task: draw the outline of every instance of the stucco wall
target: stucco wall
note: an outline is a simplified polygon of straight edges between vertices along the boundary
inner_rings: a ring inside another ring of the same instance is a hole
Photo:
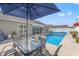
[[[12,31],[16,31],[18,34],[18,26],[19,24],[23,24],[25,23],[17,22],[13,21],[3,20],[0,19],[0,30],[7,34],[11,34]],[[32,34],[32,30],[30,25],[29,28],[30,29],[28,29],[30,34]]]
[[[51,28],[49,29],[55,32],[67,32],[74,31],[76,29],[72,28]]]

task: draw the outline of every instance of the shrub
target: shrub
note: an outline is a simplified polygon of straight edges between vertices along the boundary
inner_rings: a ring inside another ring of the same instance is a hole
[[[79,43],[79,37],[76,38],[76,43]]]
[[[71,31],[70,33],[74,39],[75,38],[76,38],[78,34],[78,32],[76,31]]]

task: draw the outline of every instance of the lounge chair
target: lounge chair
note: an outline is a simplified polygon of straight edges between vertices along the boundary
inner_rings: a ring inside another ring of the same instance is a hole
[[[58,53],[60,49],[62,46],[61,44],[57,49],[54,54],[54,56],[58,56]]]

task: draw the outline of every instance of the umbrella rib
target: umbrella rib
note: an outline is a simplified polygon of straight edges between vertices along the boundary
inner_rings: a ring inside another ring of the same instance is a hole
[[[34,5],[35,4],[31,3],[32,6],[29,7],[29,9],[33,7]],[[33,9],[35,9],[39,8],[37,7],[35,8]]]
[[[21,10],[23,9],[19,9],[17,10],[24,12],[28,12],[23,10]]]
[[[10,10],[7,12],[4,13],[6,14],[20,7],[21,6],[19,6],[15,8]],[[9,4],[9,6],[10,6],[10,5]],[[14,6],[13,5],[13,7],[14,7]]]
[[[27,12],[21,9],[18,9],[20,11],[25,12]],[[22,6],[23,5],[19,6],[18,8]],[[14,7],[13,4],[12,7]],[[16,7],[15,9],[17,9]]]
[[[30,15],[29,19],[30,18],[33,18],[31,17],[31,13],[30,11],[28,15]]]
[[[36,11],[36,10],[32,8],[32,9],[36,14],[36,15],[40,16],[39,15]]]
[[[27,5],[31,4],[31,7],[30,5],[29,10],[30,8],[34,6],[33,5],[34,4],[30,3]],[[25,5],[23,6],[26,8],[27,8]]]

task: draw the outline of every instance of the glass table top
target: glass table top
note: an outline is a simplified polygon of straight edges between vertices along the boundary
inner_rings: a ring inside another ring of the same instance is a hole
[[[14,42],[17,47],[24,53],[26,53],[24,54],[28,53],[28,50],[30,52],[36,49],[41,46],[41,41],[39,39],[38,42],[34,42],[34,39],[30,38],[28,40],[28,44],[26,44],[26,39],[24,39],[17,41]]]

